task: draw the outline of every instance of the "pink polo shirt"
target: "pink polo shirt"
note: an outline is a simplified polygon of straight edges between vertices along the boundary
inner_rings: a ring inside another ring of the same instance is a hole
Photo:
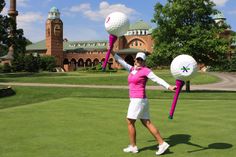
[[[114,57],[118,63],[122,65],[127,71],[129,71],[128,81],[129,87],[129,97],[132,98],[146,98],[145,87],[146,89],[146,83],[148,79],[150,79],[160,85],[167,89],[168,89],[170,85],[162,79],[155,75],[150,69],[146,67],[142,67],[136,70],[133,66],[130,65],[126,62],[119,56],[116,54],[115,53]]]
[[[129,97],[132,98],[146,98],[146,93],[145,91],[146,83],[148,79],[148,74],[152,71],[148,68],[146,67],[142,67],[136,71],[133,66],[130,70],[129,77],[128,75],[129,92]]]

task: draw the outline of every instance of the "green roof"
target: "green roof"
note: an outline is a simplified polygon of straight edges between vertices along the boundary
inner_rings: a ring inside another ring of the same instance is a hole
[[[99,50],[107,50],[107,46],[108,42],[107,40],[95,40],[91,41],[92,40],[88,41],[72,41],[64,42],[63,47],[64,51],[70,51],[72,50],[78,52],[90,51]]]
[[[142,20],[140,20],[136,22],[135,23],[130,25],[130,29],[128,30],[145,30],[143,29],[148,30],[152,28],[150,27],[149,24],[146,23]]]
[[[63,43],[63,48],[64,52],[71,52],[69,51],[78,52],[94,51],[98,50],[99,51],[105,51],[107,50],[108,42],[107,40],[95,40],[93,41],[68,41]],[[31,51],[44,50],[46,51],[46,41],[44,40],[41,41],[30,45],[29,44],[26,48],[27,51]],[[145,52],[144,50],[133,48],[125,48],[127,49],[122,49],[117,52],[120,54],[135,54],[140,51]]]
[[[40,50],[46,50],[46,41],[44,40],[37,42],[27,46],[26,49],[27,51]]]
[[[92,41],[92,40],[90,41],[73,41],[63,42],[63,50],[66,51],[72,51],[82,52],[86,51],[103,50],[107,50],[107,46],[108,42],[107,40],[96,40]],[[37,42],[27,46],[26,49],[27,51],[31,51],[44,50],[46,51],[46,41],[44,40]]]
[[[54,12],[58,13],[59,11],[54,5],[50,10],[50,12]]]

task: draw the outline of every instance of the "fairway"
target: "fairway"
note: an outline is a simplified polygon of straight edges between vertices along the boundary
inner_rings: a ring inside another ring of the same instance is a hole
[[[36,83],[40,83],[73,84],[79,84],[100,85],[127,85],[127,75],[128,75],[127,71],[121,70],[120,71],[111,73],[107,72],[108,73],[96,72],[86,72],[80,71],[64,73],[50,73],[46,72],[38,73],[14,73],[8,74],[0,73],[0,82],[19,82]],[[217,77],[208,73],[203,73],[199,72],[197,76],[193,79],[192,78],[191,84],[205,84],[212,83],[220,81],[221,80]],[[168,82],[174,85],[175,81],[175,80],[172,76],[169,70],[154,70],[155,74],[159,76]],[[148,85],[157,85],[151,81],[148,81]]]
[[[128,102],[128,98],[83,98],[75,96],[49,100],[20,106],[0,109],[0,128],[1,132],[0,137],[1,141],[0,146],[0,156],[5,157],[50,157],[54,156],[59,157],[105,157],[138,156],[142,157],[151,156],[155,156],[156,144],[149,132],[137,122],[137,143],[141,152],[137,154],[126,154],[122,152],[123,147],[127,146],[128,142],[128,138],[125,118]],[[193,157],[205,156],[210,157],[216,157],[235,156],[236,152],[235,145],[236,145],[235,126],[236,122],[235,109],[236,100],[190,99],[181,99],[178,104],[174,119],[171,121],[167,119],[170,106],[172,99],[150,99],[150,109],[152,120],[159,128],[164,138],[169,142],[171,146],[169,150],[164,156],[169,156],[180,157],[184,156]],[[193,94],[198,96],[198,93]]]

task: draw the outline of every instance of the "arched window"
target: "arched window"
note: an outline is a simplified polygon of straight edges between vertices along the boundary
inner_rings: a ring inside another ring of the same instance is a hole
[[[94,59],[93,63],[95,66],[99,64],[99,60],[97,59],[98,58]]]
[[[87,59],[85,63],[85,64],[87,67],[91,67],[92,66],[92,62],[91,59]]]
[[[79,67],[83,67],[84,66],[84,62],[82,58],[81,57],[78,61],[78,65]]]

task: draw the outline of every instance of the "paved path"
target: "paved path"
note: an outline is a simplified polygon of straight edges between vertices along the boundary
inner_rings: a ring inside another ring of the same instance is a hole
[[[216,83],[201,85],[191,85],[191,90],[205,90],[224,91],[236,91],[236,73],[210,73],[220,78],[221,80],[220,82]],[[52,87],[67,87],[82,88],[93,88],[120,89],[128,89],[128,86],[123,86],[99,85],[80,85],[62,84],[56,84],[38,83],[21,83],[9,82],[7,83],[0,83],[0,85],[15,86],[33,86]],[[147,89],[154,90],[158,90],[156,89],[162,90],[166,90],[162,87],[160,86],[147,86]],[[185,87],[182,88],[185,89]]]
[[[211,74],[216,76],[220,78],[221,80],[220,82],[216,83],[201,85],[193,85],[192,84],[191,89],[196,90],[212,90],[229,91],[236,91],[236,73],[225,73],[221,72],[223,73],[211,73]]]

